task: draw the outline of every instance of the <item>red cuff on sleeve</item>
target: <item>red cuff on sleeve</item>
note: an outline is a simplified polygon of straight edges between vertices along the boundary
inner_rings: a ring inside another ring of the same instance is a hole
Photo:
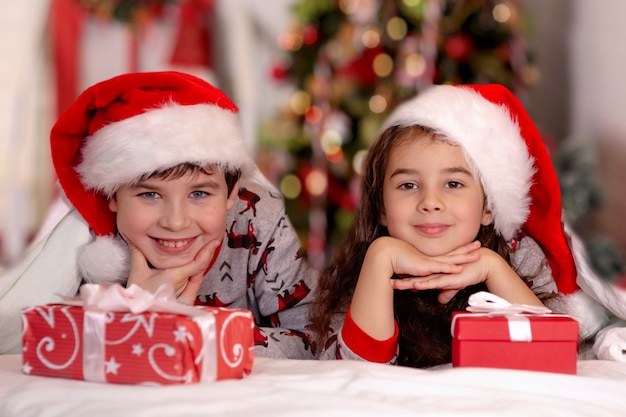
[[[394,320],[394,335],[386,340],[378,340],[365,333],[353,320],[348,309],[341,334],[344,342],[350,350],[360,357],[370,362],[387,363],[397,354],[398,325]]]

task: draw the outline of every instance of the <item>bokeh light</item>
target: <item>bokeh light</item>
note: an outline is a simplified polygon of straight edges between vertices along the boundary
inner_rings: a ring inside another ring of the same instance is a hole
[[[335,145],[330,145],[332,146],[328,146],[325,150],[324,149],[327,160],[332,163],[337,163],[341,161],[343,159],[344,155],[343,148],[342,150],[341,146]]]
[[[327,188],[328,184],[326,173],[320,170],[315,169],[310,172],[307,176],[305,180],[305,186],[308,193],[314,196],[320,196],[325,193]]]
[[[402,0],[405,6],[410,7],[408,8],[420,6],[423,0]]]
[[[508,5],[504,4],[505,3],[500,3],[494,7],[492,13],[494,20],[495,20],[501,23],[505,23],[506,22],[510,19],[511,15],[511,11]]]
[[[381,53],[376,56],[373,63],[373,67],[374,71],[378,77],[385,77],[391,74],[393,70],[393,60],[389,55],[385,53]]]
[[[278,36],[277,40],[277,44],[280,49],[288,51],[294,51],[298,50],[302,47],[303,43],[302,36],[300,33],[294,32],[284,32]]]
[[[295,92],[290,99],[290,107],[292,111],[296,114],[300,115],[304,114],[309,107],[311,103],[311,96],[306,92],[301,90]]]
[[[390,38],[396,41],[399,41],[405,38],[408,30],[407,24],[405,20],[397,16],[390,19],[387,23],[386,29],[388,34]]]
[[[304,117],[307,123],[315,124],[320,123],[323,117],[323,113],[322,111],[319,107],[312,105],[313,106],[309,106],[305,112]]]
[[[405,69],[407,73],[413,77],[420,77],[424,72],[426,68],[426,61],[422,55],[418,53],[412,53],[407,56],[405,62]]]
[[[387,106],[387,101],[382,95],[376,94],[375,93],[370,99],[368,103],[370,110],[374,113],[382,113],[386,110]]]
[[[363,171],[362,167],[363,161],[367,153],[367,150],[360,150],[355,153],[355,154],[353,158],[353,162],[352,163],[354,172],[358,175],[362,175]]]
[[[342,146],[342,139],[340,133],[336,130],[330,129],[325,130],[320,139],[322,149],[326,152],[329,147],[334,146]]]
[[[380,34],[377,30],[373,29],[368,29],[363,33],[362,37],[362,41],[364,45],[368,48],[373,48],[379,45],[380,41]]]
[[[302,185],[300,179],[296,175],[290,174],[286,174],[282,179],[279,186],[282,193],[287,199],[294,199],[298,198],[301,193],[302,189]]]

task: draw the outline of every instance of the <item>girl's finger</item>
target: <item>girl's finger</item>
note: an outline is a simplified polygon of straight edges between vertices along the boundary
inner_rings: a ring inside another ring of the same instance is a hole
[[[421,277],[406,277],[394,279],[391,280],[391,284],[394,289],[403,290],[415,289],[416,282],[417,283],[431,280],[435,277],[440,275],[438,274],[434,275],[430,275]]]
[[[475,251],[481,247],[481,243],[477,240],[476,240],[460,247],[445,255],[447,256],[464,255],[473,253]]]
[[[438,296],[438,301],[442,304],[446,304],[457,294],[459,290],[455,289],[443,289],[445,290],[441,290]]]

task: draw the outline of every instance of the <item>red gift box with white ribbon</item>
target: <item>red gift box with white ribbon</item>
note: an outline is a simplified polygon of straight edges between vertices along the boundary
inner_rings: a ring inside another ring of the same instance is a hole
[[[468,312],[454,312],[452,318],[452,366],[457,367],[481,367],[515,369],[572,374],[576,373],[578,341],[578,322],[567,315],[555,314],[545,307],[511,304],[501,298],[486,292],[480,292],[470,296]]]
[[[22,311],[23,333],[23,374],[80,379],[97,382],[152,385],[185,384],[244,377],[251,372],[254,356],[254,318],[249,310],[212,307],[191,307],[176,302],[172,286],[163,286],[154,294],[133,285],[126,289],[117,284],[108,286],[85,284],[80,289],[80,298],[66,299],[64,304],[52,304],[26,308]]]

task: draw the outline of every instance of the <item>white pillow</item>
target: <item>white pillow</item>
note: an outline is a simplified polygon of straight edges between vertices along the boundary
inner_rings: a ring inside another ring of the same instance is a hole
[[[74,209],[68,208],[65,214],[61,216],[56,224],[47,226],[50,231],[36,239],[20,261],[9,268],[0,271],[0,354],[21,353],[22,335],[21,310],[26,307],[61,301],[58,295],[75,296],[81,283],[77,259],[80,251],[92,238],[88,225]]]

